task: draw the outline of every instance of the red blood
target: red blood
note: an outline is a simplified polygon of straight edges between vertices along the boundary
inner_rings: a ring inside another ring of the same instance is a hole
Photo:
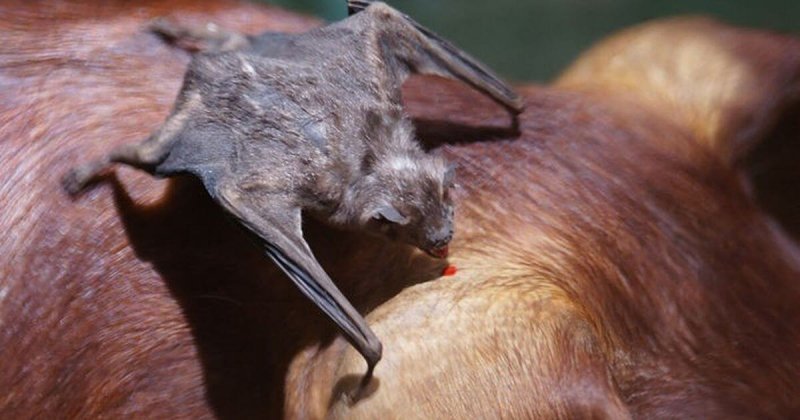
[[[451,264],[444,268],[444,269],[442,273],[442,276],[452,276],[456,274],[457,270],[456,266],[455,266]]]

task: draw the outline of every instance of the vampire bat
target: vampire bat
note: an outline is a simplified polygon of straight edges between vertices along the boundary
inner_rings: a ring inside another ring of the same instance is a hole
[[[74,169],[64,179],[66,189],[75,194],[110,163],[124,163],[161,177],[189,173],[201,179],[210,196],[262,243],[265,251],[307,297],[332,319],[368,363],[367,379],[382,354],[382,345],[360,314],[349,303],[315,259],[301,232],[301,211],[334,226],[364,230],[414,245],[436,257],[444,257],[453,234],[452,173],[441,158],[424,153],[415,138],[412,125],[402,111],[400,86],[411,73],[426,73],[462,80],[516,113],[523,107],[520,98],[485,66],[383,2],[349,1],[349,18],[302,34],[266,33],[256,36],[229,33],[213,28],[180,28],[160,20],[154,27],[155,31],[176,41],[191,37],[207,44],[206,49],[193,56],[171,115],[153,135],[139,144],[121,146],[102,159]]]

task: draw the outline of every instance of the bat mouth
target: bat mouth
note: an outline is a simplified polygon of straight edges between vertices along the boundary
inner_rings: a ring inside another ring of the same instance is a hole
[[[441,247],[428,249],[425,252],[429,255],[435,258],[443,259],[448,257],[449,251],[449,246],[446,245]]]

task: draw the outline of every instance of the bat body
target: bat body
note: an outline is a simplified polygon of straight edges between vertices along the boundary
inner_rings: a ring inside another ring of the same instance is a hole
[[[303,34],[267,33],[252,37],[224,32],[179,28],[160,22],[153,28],[169,38],[197,37],[211,46],[192,59],[173,111],[163,126],[144,142],[115,149],[108,157],[74,169],[65,179],[66,188],[75,193],[111,162],[125,163],[162,177],[188,173],[200,178],[211,196],[264,245],[265,251],[307,296],[315,302],[339,327],[368,362],[368,378],[381,356],[382,346],[358,312],[350,305],[315,259],[301,232],[301,212],[344,229],[362,229],[416,246],[434,256],[444,257],[453,234],[452,173],[442,158],[426,154],[416,141],[411,123],[403,114],[399,88],[411,72],[434,74],[463,80],[513,111],[521,110],[521,102],[514,92],[480,64],[383,3],[350,2],[350,18]]]

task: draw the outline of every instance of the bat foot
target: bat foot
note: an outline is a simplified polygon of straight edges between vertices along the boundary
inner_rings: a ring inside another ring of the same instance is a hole
[[[190,52],[218,52],[236,50],[244,47],[250,43],[246,36],[238,33],[225,31],[213,23],[209,23],[204,26],[183,26],[165,18],[161,17],[151,20],[146,29],[157,35],[170,44]]]
[[[101,170],[106,166],[103,162],[102,166],[99,162],[95,163],[79,166],[72,169],[63,176],[61,180],[61,184],[64,190],[71,196],[77,196],[82,191],[91,183],[96,179]]]

